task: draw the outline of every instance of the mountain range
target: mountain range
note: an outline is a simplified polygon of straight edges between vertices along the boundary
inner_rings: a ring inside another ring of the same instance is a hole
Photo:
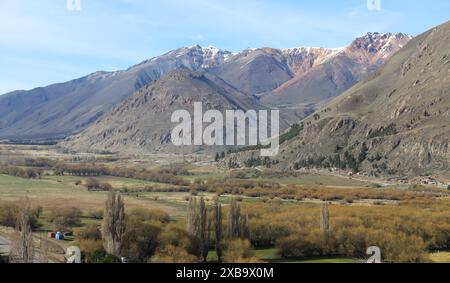
[[[125,102],[114,108],[97,122],[80,134],[66,139],[62,144],[65,147],[84,152],[105,150],[129,154],[141,154],[159,152],[185,153],[199,151],[203,149],[211,149],[198,146],[189,146],[175,147],[171,141],[171,131],[174,126],[171,122],[171,117],[173,112],[180,109],[193,113],[194,102],[202,102],[203,111],[214,109],[223,113],[227,110],[238,110],[263,109],[255,97],[246,95],[228,84],[217,76],[206,72],[201,73],[185,70],[176,70],[164,75],[157,81],[142,88],[134,94]]]
[[[27,91],[16,91],[0,96],[0,139],[29,140],[65,138],[80,134],[86,138],[76,137],[81,140],[90,140],[87,150],[103,148],[113,143],[104,141],[94,142],[91,133],[98,131],[104,121],[110,121],[119,108],[126,109],[133,99],[150,91],[154,96],[161,95],[152,86],[158,85],[165,90],[176,87],[181,72],[187,86],[194,89],[185,88],[188,97],[199,83],[198,76],[210,81],[208,93],[218,90],[225,100],[232,97],[234,102],[226,106],[246,109],[263,107],[282,109],[283,124],[285,128],[312,113],[320,104],[337,96],[360,81],[368,78],[376,72],[384,62],[404,46],[412,37],[404,34],[391,34],[369,33],[352,42],[348,47],[335,49],[319,48],[298,48],[286,49],[260,48],[248,49],[238,53],[233,53],[213,47],[190,46],[181,48],[143,62],[126,70],[114,72],[97,72],[82,78]],[[153,117],[151,113],[139,113],[139,109],[129,108],[131,112],[127,117],[118,118],[114,123],[125,125],[145,114],[149,115],[146,119],[157,125],[157,116]],[[166,133],[161,133],[150,126],[145,129],[149,132],[140,138],[147,138],[155,134],[166,135],[170,128],[167,124]],[[121,139],[130,140],[134,132],[121,133]],[[129,147],[142,149],[137,143]],[[152,150],[158,146],[151,146],[143,151]]]
[[[398,52],[371,78],[359,83],[332,101],[321,106],[317,111],[302,122],[304,129],[298,136],[282,145],[279,167],[286,169],[297,169],[307,167],[317,167],[344,168],[363,171],[371,175],[383,174],[403,176],[414,176],[426,174],[448,174],[450,155],[450,21],[416,37]],[[247,152],[231,157],[242,163],[249,158],[256,158],[256,152]]]

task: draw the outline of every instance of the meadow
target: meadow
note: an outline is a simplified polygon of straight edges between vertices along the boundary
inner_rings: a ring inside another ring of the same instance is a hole
[[[220,167],[206,156],[186,156],[182,158],[172,155],[141,156],[91,155],[62,152],[58,148],[49,146],[22,146],[2,145],[0,149],[0,168],[4,170],[0,177],[0,223],[5,216],[6,208],[27,198],[33,206],[42,209],[35,232],[35,237],[49,231],[55,231],[60,223],[55,220],[59,214],[75,215],[77,221],[71,224],[64,223],[64,229],[73,231],[74,235],[62,242],[52,241],[52,244],[63,248],[74,243],[84,245],[85,249],[101,248],[97,240],[84,236],[86,231],[101,224],[101,213],[110,190],[117,191],[123,196],[127,213],[138,219],[143,214],[135,212],[140,210],[167,215],[168,221],[151,223],[153,231],[160,231],[155,238],[184,230],[190,195],[203,197],[208,207],[212,205],[217,195],[226,215],[233,198],[239,201],[242,214],[248,217],[250,233],[248,238],[251,248],[249,259],[266,262],[313,263],[345,263],[364,262],[366,247],[373,245],[381,247],[385,261],[398,262],[450,262],[448,251],[450,247],[450,200],[448,191],[441,188],[419,187],[410,188],[392,183],[387,186],[378,185],[386,180],[364,180],[315,172],[297,174],[266,172],[261,169],[228,169]],[[330,205],[330,235],[324,243],[320,229],[321,205],[325,202]],[[29,178],[16,173],[39,169],[38,175]],[[109,185],[93,189],[89,185],[93,181]],[[211,250],[208,256],[209,261],[217,261],[215,251]],[[9,236],[11,231],[3,227],[0,231],[0,235]],[[53,257],[54,261],[61,260],[60,252]],[[163,253],[161,249],[155,247],[152,253]],[[186,260],[194,260],[186,255]],[[163,249],[165,256],[168,249]],[[225,230],[228,224],[224,221]]]

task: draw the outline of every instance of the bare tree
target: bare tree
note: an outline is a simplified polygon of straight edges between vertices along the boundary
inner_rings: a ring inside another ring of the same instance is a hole
[[[205,236],[206,234],[205,241],[203,247],[203,258],[204,262],[207,262],[207,258],[209,253],[209,249],[211,245],[212,233],[212,220],[213,222],[212,216],[210,212],[208,213],[207,211],[205,220],[206,222],[206,227]]]
[[[330,222],[330,218],[328,204],[327,202],[323,202],[321,206],[320,223],[320,229],[323,234],[327,237],[329,236],[331,231]]]
[[[215,238],[215,248],[218,259],[218,262],[221,263],[222,261],[223,251],[222,242],[223,238],[222,217],[222,210],[221,205],[218,198],[216,198],[214,208],[213,222]]]
[[[12,244],[10,259],[11,262],[22,263],[33,263],[34,259],[34,250],[33,237],[31,223],[32,215],[30,203],[27,197],[20,206],[19,215],[18,213],[17,220],[15,237]]]
[[[240,207],[238,203],[236,198],[233,198],[231,202],[228,220],[229,224],[228,227],[229,233],[228,233],[230,238],[236,238],[241,237],[241,224]]]
[[[120,194],[115,192],[111,191],[108,196],[105,206],[104,217],[102,225],[102,230],[103,244],[105,249],[108,253],[116,256],[120,256],[124,236],[126,228],[125,217],[125,213],[124,202]]]
[[[249,220],[249,216],[247,213],[242,219],[241,237],[245,239],[250,239],[250,235]]]
[[[206,203],[202,196],[198,202],[197,197],[191,196],[188,208],[187,219],[187,230],[190,235],[194,237],[198,244],[198,255],[202,255],[203,261],[207,262],[206,261],[209,249],[209,245],[207,231],[207,221],[208,217]]]
[[[208,249],[209,247],[207,241],[206,228],[207,230],[206,224],[207,226],[207,209],[204,197],[201,197],[200,200],[198,210],[199,214],[198,215],[199,219],[198,222],[199,224],[197,232],[198,237],[200,241],[200,243],[201,253],[203,258],[203,262],[207,262]]]
[[[189,234],[193,236],[197,235],[196,234],[196,230],[198,225],[197,223],[198,219],[197,214],[198,214],[197,209],[197,201],[195,197],[191,195],[189,201],[188,209],[187,212],[187,216],[186,225],[187,225],[186,229]]]
[[[40,233],[39,240],[39,263],[48,263],[49,259],[48,258],[48,239],[44,236],[43,238],[42,233]]]

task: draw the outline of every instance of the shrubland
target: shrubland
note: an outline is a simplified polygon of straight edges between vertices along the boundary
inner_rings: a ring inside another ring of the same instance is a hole
[[[371,206],[351,206],[335,205],[330,207],[330,223],[331,231],[326,237],[320,229],[320,208],[315,205],[282,205],[278,203],[254,204],[246,204],[243,209],[249,212],[251,233],[250,239],[253,245],[259,247],[277,247],[284,258],[299,258],[317,256],[342,256],[354,258],[366,258],[366,248],[373,246],[377,246],[381,248],[384,260],[391,262],[419,262],[424,260],[424,256],[427,251],[438,250],[444,250],[450,248],[450,213],[448,201],[422,200],[402,202],[399,206],[385,206],[381,207]]]

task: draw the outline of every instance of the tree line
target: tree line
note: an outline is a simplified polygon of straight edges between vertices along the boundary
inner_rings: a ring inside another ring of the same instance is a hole
[[[218,262],[257,261],[253,256],[251,245],[249,241],[250,235],[249,217],[241,213],[240,205],[236,198],[232,200],[228,212],[228,217],[224,220],[222,206],[218,199],[214,200],[212,204],[208,205],[204,197],[191,196],[189,200],[186,219],[184,228],[180,226],[181,222],[173,222],[165,213],[156,211],[134,210],[125,214],[125,206],[123,198],[117,192],[110,192],[105,206],[101,228],[89,226],[82,230],[79,235],[79,243],[82,249],[85,262],[120,262],[122,258],[126,258],[128,262],[205,262],[212,259],[207,256],[214,249]]]
[[[55,165],[54,171],[55,175],[62,176],[67,175],[85,177],[106,176],[110,176],[127,178],[131,178],[148,181],[183,186],[188,186],[190,183],[179,177],[174,174],[173,170],[163,169],[151,171],[151,170],[120,167],[108,167],[98,164],[60,164]]]

